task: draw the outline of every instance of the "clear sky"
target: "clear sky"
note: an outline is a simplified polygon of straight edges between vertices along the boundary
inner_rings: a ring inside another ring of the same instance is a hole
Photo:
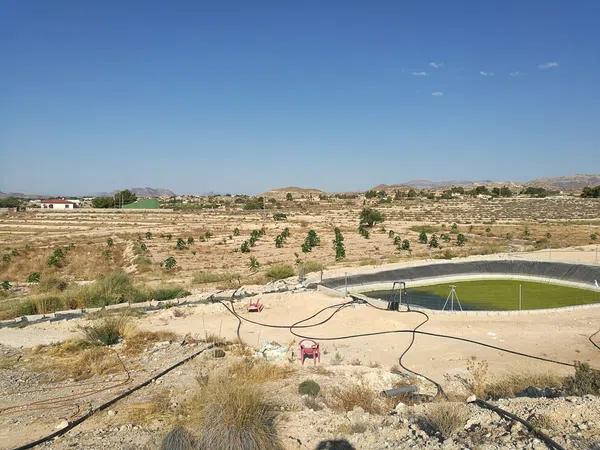
[[[57,194],[88,193],[137,186],[167,187],[181,193],[222,192],[258,193],[268,188],[295,185],[333,190],[365,189],[379,183],[395,183],[413,179],[529,179],[534,177],[600,172],[600,3],[596,1],[338,1],[163,1],[60,1],[0,0],[0,191]]]

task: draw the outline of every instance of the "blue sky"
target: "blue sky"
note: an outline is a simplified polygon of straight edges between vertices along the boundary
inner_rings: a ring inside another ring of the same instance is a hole
[[[168,187],[178,192],[260,192],[275,186],[301,185],[336,191],[364,189],[379,183],[393,183],[414,179],[525,179],[529,178],[600,171],[600,1],[483,1],[274,2],[183,1],[161,2],[0,0],[0,190],[60,194],[87,193],[136,186]]]

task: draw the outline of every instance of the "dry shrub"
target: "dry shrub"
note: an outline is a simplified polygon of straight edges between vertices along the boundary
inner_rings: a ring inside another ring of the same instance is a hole
[[[178,425],[167,433],[162,440],[159,450],[197,450],[197,439],[186,429]]]
[[[168,406],[170,402],[170,398],[169,393],[165,390],[157,393],[151,398],[146,401],[128,404],[125,413],[128,422],[139,425],[149,423],[155,420],[159,419],[163,422],[173,418],[173,416],[170,412]]]
[[[482,397],[494,399],[515,397],[513,396],[531,386],[541,388],[560,388],[562,384],[562,378],[554,374],[546,373],[520,373],[516,374],[508,374],[486,385]]]
[[[230,377],[240,379],[249,382],[260,383],[284,379],[290,376],[293,372],[293,368],[289,366],[282,366],[265,361],[261,359],[249,358],[243,358],[243,359],[236,361],[227,368],[227,372]]]
[[[280,450],[284,448],[279,440],[275,423],[276,415],[274,405],[265,398],[261,390],[247,380],[236,382],[229,379],[218,379],[208,383],[191,402],[192,414],[196,416],[199,424],[200,439],[198,447],[202,449],[259,450],[266,449]]]
[[[205,335],[205,337],[204,341],[207,343],[211,343],[215,345],[216,346],[224,346],[227,342],[225,338],[224,338],[219,335],[213,333],[209,333]]]
[[[79,327],[85,336],[84,340],[93,345],[104,345],[108,346],[116,344],[125,336],[129,322],[129,318],[125,316],[107,316],[99,320],[95,321],[92,325]]]
[[[177,339],[177,335],[173,332],[161,331],[155,332],[147,331],[135,330],[126,334],[124,349],[125,353],[136,355],[148,350],[152,345],[158,342],[163,342],[165,341],[172,342]]]
[[[313,410],[314,411],[319,411],[323,409],[323,406],[319,398],[312,396],[306,396],[303,400],[304,405],[309,409]]]
[[[467,370],[469,374],[469,378],[466,383],[469,390],[479,398],[483,398],[486,394],[488,363],[485,361],[475,361],[471,360],[467,362]]]
[[[356,422],[352,422],[343,424],[338,427],[337,432],[342,435],[357,434],[361,434],[366,432],[369,428],[369,424],[367,422],[360,421]]]
[[[379,397],[377,393],[362,383],[358,383],[342,388],[335,388],[331,390],[330,394],[327,398],[327,403],[332,409],[340,411],[351,411],[356,407],[361,407],[363,410],[372,414],[382,414],[385,410],[384,402]]]
[[[575,362],[575,375],[564,378],[564,390],[570,395],[578,395],[580,396],[589,394],[594,395],[600,395],[600,371],[592,368],[587,363]]]
[[[422,428],[429,434],[439,433],[445,439],[450,437],[458,430],[464,426],[468,418],[468,412],[466,406],[461,403],[439,403],[430,405],[428,410],[419,420]]]
[[[556,424],[554,420],[550,416],[546,414],[537,413],[532,415],[526,419],[537,429],[548,430],[553,430]]]
[[[109,348],[97,346],[91,346],[88,342],[81,340],[72,340],[59,344],[37,348],[32,351],[32,356],[28,361],[32,369],[38,372],[51,372],[58,380],[72,378],[78,381],[87,379],[96,375],[107,375],[122,372],[123,367],[116,353]]]

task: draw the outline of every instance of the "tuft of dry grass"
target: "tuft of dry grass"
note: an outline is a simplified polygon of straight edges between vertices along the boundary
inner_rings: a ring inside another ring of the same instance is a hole
[[[227,373],[229,377],[243,380],[247,380],[256,383],[262,383],[270,381],[274,381],[287,378],[293,373],[294,369],[290,366],[283,366],[271,363],[260,359],[250,358],[243,358],[230,365],[227,369]]]
[[[332,389],[326,400],[328,406],[337,411],[350,411],[357,407],[361,407],[363,410],[372,414],[382,414],[385,410],[385,405],[377,393],[362,383],[357,384],[353,384],[349,386],[341,388],[337,387]]]
[[[116,353],[107,347],[93,346],[82,340],[71,340],[63,343],[34,349],[27,361],[32,370],[52,374],[55,379],[60,380],[72,378],[78,381],[87,379],[97,375],[105,375],[118,373],[123,371],[122,365]]]
[[[537,413],[530,416],[527,420],[537,429],[550,431],[554,429],[556,425],[556,423],[550,416],[546,414]]]
[[[450,437],[457,431],[464,426],[468,418],[468,411],[465,405],[461,403],[437,403],[431,405],[426,413],[420,419],[421,427],[429,434],[434,434],[439,433],[442,437],[446,439]]]
[[[149,349],[154,343],[167,341],[172,342],[177,339],[177,335],[173,332],[161,331],[156,332],[137,330],[135,330],[129,333],[126,333],[124,349],[124,352],[128,354],[135,355],[139,354]]]
[[[191,434],[188,430],[180,426],[177,426],[169,431],[163,438],[160,445],[159,450],[196,450],[198,449],[195,436]]]
[[[163,390],[153,395],[152,397],[145,401],[128,404],[125,410],[126,422],[138,425],[148,424],[155,420],[159,420],[162,422],[168,422],[175,418],[168,406],[170,403],[170,396],[167,390]]]
[[[122,315],[118,316],[106,316],[96,321],[91,325],[79,327],[85,336],[84,340],[91,345],[104,345],[108,346],[116,344],[123,339],[127,331],[129,324],[129,318],[125,316]]]
[[[265,396],[263,392],[247,379],[240,382],[224,378],[210,381],[190,403],[191,414],[197,424],[200,435],[198,444],[199,448],[214,449],[249,450],[270,449],[277,450],[284,449],[278,437],[275,421],[276,417],[275,407]]]
[[[517,373],[513,374],[508,374],[486,385],[483,392],[485,398],[497,399],[514,397],[518,393],[532,386],[540,388],[560,388],[564,382],[561,376],[549,373]]]
[[[369,424],[366,422],[361,421],[357,422],[344,423],[337,428],[337,433],[343,435],[360,434],[365,433],[369,428]]]

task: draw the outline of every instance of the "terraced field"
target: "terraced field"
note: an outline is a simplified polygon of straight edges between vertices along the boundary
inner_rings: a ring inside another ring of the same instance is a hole
[[[30,273],[52,274],[74,280],[92,280],[100,274],[122,269],[144,281],[176,280],[190,282],[198,272],[237,274],[260,282],[265,269],[276,264],[294,265],[299,261],[316,261],[329,267],[387,263],[423,257],[446,258],[465,255],[564,247],[594,243],[590,235],[600,232],[600,201],[593,199],[567,198],[505,199],[491,200],[475,199],[436,201],[423,199],[395,201],[385,205],[373,205],[384,213],[386,222],[371,229],[369,240],[357,233],[359,211],[363,206],[363,199],[284,202],[280,210],[287,214],[287,221],[273,221],[274,210],[244,211],[235,206],[195,212],[102,210],[84,209],[67,212],[30,211],[0,215],[0,280],[23,282]],[[336,225],[340,228],[345,238],[346,259],[336,263],[332,242]],[[300,249],[309,229],[315,229],[322,243],[305,255]],[[47,261],[54,249],[67,246],[69,250],[62,267],[49,267]],[[261,228],[266,231],[249,253],[241,253],[240,247],[252,231]],[[424,225],[429,236],[435,232],[439,242],[438,249],[419,243],[418,235]],[[389,231],[411,242],[411,251],[398,251]],[[291,234],[281,249],[275,246],[275,238],[287,226]],[[160,265],[168,257],[176,258],[177,270],[166,271]],[[249,258],[254,256],[261,266],[256,273],[249,269]],[[457,246],[456,236],[459,231],[468,239],[464,246]],[[178,237],[187,242],[182,249],[175,249]],[[442,234],[448,234],[449,242],[440,239]],[[458,230],[450,230],[451,223],[458,224]]]

